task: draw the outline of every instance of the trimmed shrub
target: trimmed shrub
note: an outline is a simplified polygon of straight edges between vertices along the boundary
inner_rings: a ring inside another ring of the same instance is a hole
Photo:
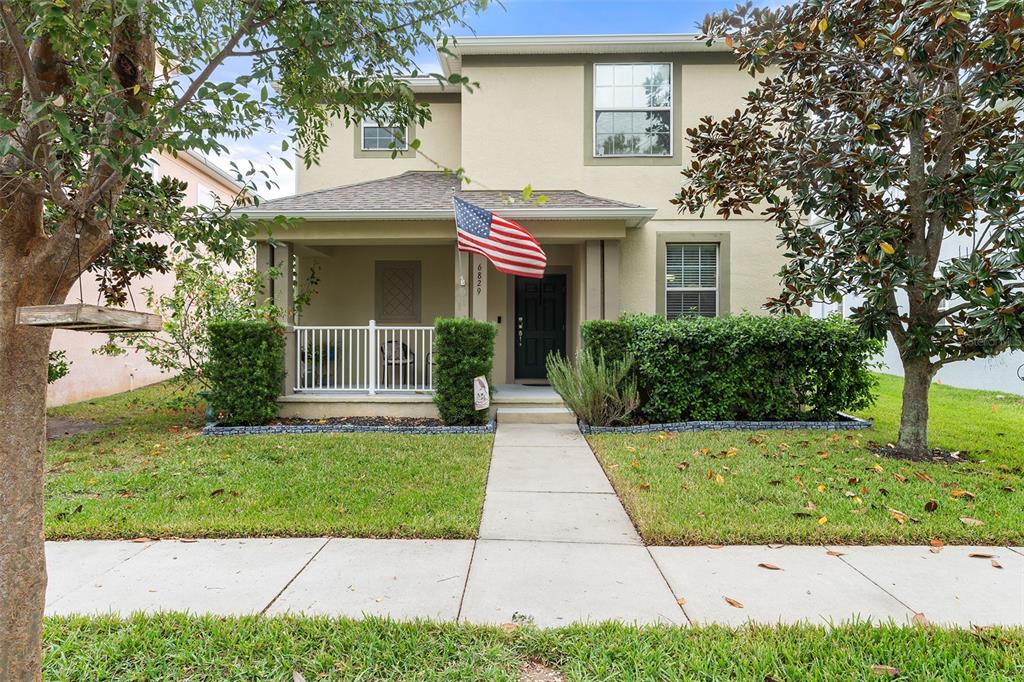
[[[635,369],[642,402],[641,412],[646,419],[658,423],[698,420],[748,420],[833,419],[838,411],[858,410],[871,405],[876,381],[868,369],[874,356],[881,352],[881,342],[862,337],[855,326],[836,317],[818,321],[805,316],[756,316],[747,314],[717,318],[686,318],[669,321],[659,317],[640,316],[627,319],[632,329],[631,350],[637,360]]]
[[[478,376],[485,376],[490,386],[496,331],[496,326],[490,323],[467,319],[437,319],[435,323],[435,336],[433,357],[435,394],[434,399],[443,420],[450,425],[473,425],[486,423],[489,410],[475,410],[473,379]]]
[[[276,415],[276,400],[280,394],[284,375],[284,329],[274,321],[217,321],[209,324],[209,359],[206,370],[211,385],[209,401],[218,423],[224,425],[259,425],[267,422]]]
[[[617,321],[607,320],[589,320],[582,323],[581,327],[582,345],[584,350],[591,351],[595,357],[602,356],[609,363],[619,362],[625,359],[629,355],[633,329],[627,317]]]
[[[624,422],[635,411],[639,404],[636,380],[632,375],[633,361],[630,355],[615,361],[607,361],[604,355],[586,349],[577,354],[574,362],[554,353],[548,356],[546,366],[550,383],[577,417],[590,425],[607,426]]]

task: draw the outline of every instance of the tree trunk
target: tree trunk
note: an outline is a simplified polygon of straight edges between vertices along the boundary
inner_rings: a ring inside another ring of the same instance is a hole
[[[918,455],[925,455],[928,451],[928,420],[929,410],[928,393],[935,371],[928,358],[917,358],[910,360],[904,359],[904,386],[902,396],[902,406],[898,445],[899,450]]]
[[[41,634],[46,584],[43,533],[43,502],[47,372],[47,360],[51,334],[49,330],[15,325],[16,306],[45,302],[49,291],[40,275],[27,264],[26,254],[13,239],[6,241],[7,236],[41,223],[42,214],[30,200],[27,205],[14,206],[0,225],[6,243],[0,243],[0,399],[0,681],[9,682],[41,680]]]

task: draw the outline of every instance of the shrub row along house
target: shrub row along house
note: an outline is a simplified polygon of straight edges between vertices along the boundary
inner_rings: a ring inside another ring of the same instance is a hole
[[[689,162],[684,133],[706,115],[722,115],[735,109],[756,81],[738,69],[725,46],[710,47],[688,35],[619,35],[615,36],[476,37],[460,39],[451,54],[438,52],[444,72],[459,72],[478,85],[470,91],[425,78],[408,81],[418,98],[431,104],[432,121],[403,131],[366,121],[349,127],[337,121],[319,165],[298,169],[296,195],[264,203],[248,214],[266,220],[282,214],[296,220],[292,228],[258,240],[258,264],[295,273],[270,283],[276,304],[293,312],[296,290],[315,276],[317,295],[286,321],[285,378],[280,410],[287,416],[320,417],[358,414],[431,415],[433,324],[439,317],[471,317],[497,325],[492,380],[497,385],[496,400],[529,400],[530,391],[515,385],[546,383],[545,357],[551,350],[571,355],[581,346],[580,325],[585,320],[615,319],[625,312],[714,316],[760,310],[767,296],[777,293],[781,261],[772,227],[757,218],[725,221],[679,214],[671,202],[680,180],[677,170]],[[539,240],[549,259],[544,279],[525,279],[499,273],[481,257],[457,252],[452,196],[519,222]],[[546,202],[523,201],[520,190],[529,184]],[[471,181],[462,183],[439,168],[463,168]],[[404,142],[419,139],[418,149]]]

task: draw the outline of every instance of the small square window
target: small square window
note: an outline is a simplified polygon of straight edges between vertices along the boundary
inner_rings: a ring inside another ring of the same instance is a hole
[[[362,151],[372,151],[407,150],[408,146],[406,129],[396,126],[380,126],[372,122],[364,121],[362,125]]]

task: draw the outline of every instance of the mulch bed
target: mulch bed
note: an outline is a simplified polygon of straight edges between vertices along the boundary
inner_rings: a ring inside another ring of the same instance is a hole
[[[879,456],[894,459],[930,463],[956,464],[968,462],[967,453],[961,451],[948,451],[936,448],[923,455],[900,450],[895,445],[889,444],[882,446],[875,444],[870,444],[868,450]]]
[[[291,426],[312,425],[323,425],[327,424],[381,427],[387,426],[422,427],[445,426],[444,422],[436,418],[392,417],[384,416],[354,416],[350,417],[336,417],[313,420],[294,418],[280,418],[270,421],[269,425],[287,425]]]

